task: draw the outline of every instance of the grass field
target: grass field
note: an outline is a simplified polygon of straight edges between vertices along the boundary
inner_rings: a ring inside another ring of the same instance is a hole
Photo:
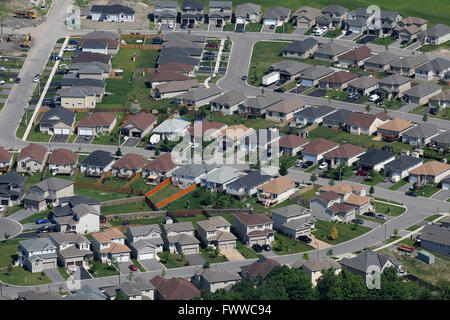
[[[164,217],[160,216],[162,217],[148,218],[128,219],[130,225],[144,225],[157,224],[161,225],[164,219]],[[113,226],[122,226],[123,224],[124,219],[112,219],[114,220],[110,220],[110,224]]]
[[[119,275],[119,271],[112,265],[109,265],[105,263],[103,263],[97,260],[92,259],[90,262],[90,267],[89,271],[91,275],[95,278],[112,276],[117,275]]]
[[[434,51],[438,49],[445,49],[450,50],[450,41],[448,41],[439,45],[432,45],[430,44],[424,45],[418,49],[419,51],[424,52],[429,52]]]
[[[4,241],[0,242],[0,268],[3,268],[9,266],[7,265],[12,265],[17,258],[17,248],[19,244],[19,240],[9,240],[6,242]]]
[[[408,182],[404,180],[401,180],[399,181],[390,187],[389,186],[389,190],[397,190],[408,183]]]
[[[218,254],[220,255],[216,255],[214,251],[208,251],[205,249],[200,247],[200,254],[205,260],[211,264],[214,263],[219,263],[228,261],[228,260],[225,256]]]
[[[383,203],[376,201],[373,202],[374,207],[374,211],[378,213],[391,215],[392,216],[398,216],[404,213],[406,210],[405,208],[391,205]]]
[[[333,240],[330,238],[333,222],[321,220],[317,220],[315,224],[316,231],[313,232],[316,238],[326,242],[333,245],[341,243],[349,240],[359,236],[371,230],[370,228],[359,225],[348,224],[340,223],[335,224],[338,231],[338,235],[336,239]]]
[[[169,252],[165,251],[166,252],[158,253],[158,255],[160,258],[160,262],[165,265],[165,267],[169,269],[172,268],[176,268],[183,267],[187,265],[187,262],[185,258],[177,254],[170,254]]]
[[[0,272],[0,281],[10,284],[14,285],[27,286],[37,285],[48,284],[52,283],[51,279],[46,275],[42,275],[40,272],[34,273],[28,271],[21,267],[13,267],[10,273],[6,268]]]
[[[172,187],[173,186],[168,185],[159,190],[150,197],[151,200],[156,204],[164,200],[177,193],[181,191],[181,189]]]
[[[100,190],[82,188],[78,187],[74,187],[74,192],[77,194],[84,195],[91,198],[97,199],[101,201],[105,201],[119,199],[128,197],[129,195],[124,193],[108,192]]]
[[[374,44],[375,44],[384,46],[389,45],[396,41],[396,38],[392,37],[386,37],[382,38],[377,38],[369,43]]]
[[[101,213],[105,215],[111,215],[123,213],[129,213],[140,212],[153,211],[151,207],[144,201],[137,201],[139,202],[134,202],[125,204],[106,206],[101,207]]]

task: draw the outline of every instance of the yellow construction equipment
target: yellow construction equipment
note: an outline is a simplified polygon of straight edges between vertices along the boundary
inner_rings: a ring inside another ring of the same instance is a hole
[[[29,32],[24,39],[21,44],[21,47],[28,48],[31,46],[31,35]]]
[[[16,11],[15,13],[17,17],[20,17],[30,19],[35,19],[37,18],[37,14],[30,8],[29,9]]]

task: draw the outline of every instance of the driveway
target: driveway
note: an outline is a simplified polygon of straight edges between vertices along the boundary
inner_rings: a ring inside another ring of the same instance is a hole
[[[4,240],[5,238],[5,234],[9,234],[9,238],[12,238],[16,236],[21,233],[22,229],[22,226],[18,222],[8,218],[0,218],[0,240]]]
[[[185,255],[185,257],[188,262],[190,266],[202,265],[207,261],[199,254],[193,254],[189,255]]]
[[[142,140],[139,138],[129,138],[120,146],[125,147],[134,147]]]
[[[323,241],[316,238],[315,237],[312,233],[310,237],[312,241],[308,245],[316,249],[318,248],[319,250],[322,249],[327,248],[333,246]]]
[[[310,28],[302,27],[297,27],[293,32],[292,34],[300,35],[304,35],[309,29]]]
[[[165,268],[163,264],[161,263],[156,259],[148,259],[144,260],[138,260],[144,268],[148,271],[161,270],[165,270]]]
[[[423,45],[421,42],[416,42],[414,43],[405,49],[411,50],[415,50],[417,49]]]
[[[355,175],[346,180],[357,183],[360,183],[367,177],[363,176],[359,176]]]
[[[132,272],[135,273],[140,272],[138,271],[131,271],[129,268],[130,264],[132,264],[132,262],[130,261],[128,262],[122,262],[118,263],[118,268],[120,273],[123,274],[127,275]]]
[[[449,197],[450,199],[450,190],[446,190],[442,189],[436,193],[430,197],[430,198],[438,200],[446,201]]]
[[[60,271],[56,268],[54,268],[50,269],[44,270],[45,274],[51,279],[53,283],[64,282],[65,280],[61,275],[59,272]]]
[[[66,143],[69,137],[69,135],[57,134],[55,134],[51,137],[50,142],[59,143]]]
[[[26,210],[28,209],[23,209],[18,211],[9,217],[11,219],[19,222],[20,221],[36,213],[36,211]]]
[[[320,97],[324,96],[325,94],[326,96],[326,90],[322,89],[318,89],[316,90],[311,92],[307,94],[307,96]]]
[[[339,39],[343,40],[347,40],[351,41],[355,39],[361,35],[357,33],[353,33],[349,35],[348,36],[344,34],[344,35],[339,38]]]
[[[168,24],[161,24],[160,28],[161,32],[175,31],[173,30],[176,28],[170,29],[168,26]]]
[[[270,25],[263,25],[261,31],[261,32],[270,33],[274,33],[276,28],[272,29],[270,29]]]
[[[83,267],[77,268],[77,271],[75,273],[75,278],[78,279],[77,276],[78,276],[80,280],[92,279],[93,278],[91,274]]]
[[[405,193],[407,191],[412,187],[412,184],[408,183],[407,184],[403,186],[396,190],[399,192]]]
[[[92,141],[94,137],[95,136],[78,135],[75,141],[73,142],[76,144],[90,144]]]
[[[393,185],[395,184],[390,181],[387,182],[381,182],[376,185],[379,187],[381,187],[387,189]]]
[[[304,86],[299,86],[295,88],[288,92],[296,94],[300,94],[305,91],[309,89],[310,89],[310,87]]]
[[[230,261],[241,261],[245,260],[245,256],[244,258],[241,253],[236,249],[224,249],[226,250],[221,250],[221,253]]]
[[[218,27],[214,24],[209,24],[209,32],[221,32],[223,31],[223,27]]]

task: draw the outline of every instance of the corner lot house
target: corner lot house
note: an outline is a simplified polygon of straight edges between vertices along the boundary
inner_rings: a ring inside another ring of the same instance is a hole
[[[86,40],[88,41],[84,41],[81,47],[81,51],[84,52],[92,52],[104,54],[108,54],[108,46],[107,42],[96,40]]]
[[[57,93],[60,98],[60,103],[61,107],[69,109],[74,108],[87,108],[91,109],[95,108],[97,99],[96,96],[96,92],[94,89],[77,87],[69,87],[71,88],[59,89]],[[102,75],[102,73],[100,70],[99,74]]]
[[[422,165],[410,171],[409,180],[410,183],[416,183],[419,185],[430,183],[438,183],[450,175],[450,165],[440,162],[434,160],[425,163]]]
[[[186,255],[193,254],[198,254],[200,241],[194,237],[194,228],[191,221],[174,223],[170,220],[162,225],[162,232],[163,238],[165,245],[165,249],[172,253],[182,253]]]
[[[274,229],[295,239],[302,235],[309,236],[311,235],[311,231],[314,227],[315,220],[311,217],[309,210],[295,204],[280,208],[271,210],[271,214],[274,226]]]
[[[325,270],[333,269],[335,274],[338,275],[342,269],[340,264],[333,259],[328,257],[326,257],[318,260],[316,259],[305,261],[300,260],[300,261],[292,265],[292,267],[301,268],[311,280],[313,286],[316,286],[319,278],[322,277],[322,271]]]
[[[239,91],[229,91],[217,97],[210,101],[211,109],[212,112],[220,112],[224,114],[230,115],[238,111],[238,105],[245,101],[246,99],[245,95]]]
[[[390,69],[391,67],[391,63],[400,59],[400,57],[396,55],[387,52],[383,52],[378,54],[370,56],[367,60],[364,61],[364,70],[383,72]]]
[[[209,4],[209,12],[208,16],[209,20],[209,23],[212,24],[217,25],[215,24],[220,23],[223,25],[231,22],[232,10],[232,1],[210,1]]]
[[[362,46],[347,52],[339,56],[338,59],[339,64],[346,67],[360,67],[365,63],[363,62],[371,56],[371,50],[366,46]]]
[[[91,259],[93,255],[92,251],[90,251],[90,242],[85,236],[77,234],[71,233],[62,233],[59,232],[51,234],[51,239],[57,247],[58,259],[59,264],[65,268],[82,267],[89,270],[89,259]]]
[[[59,148],[61,149],[55,149],[51,154],[48,160],[48,166],[53,175],[60,174],[70,174],[76,167],[78,160],[78,156],[72,150],[65,149]]]
[[[321,44],[318,49],[314,54],[314,59],[317,60],[331,62],[335,62],[337,61],[339,56],[345,53],[350,51],[350,48],[334,43],[330,42],[330,43]]]
[[[402,142],[418,147],[430,144],[432,138],[436,137],[439,133],[437,126],[425,122],[411,128],[403,132],[402,138]]]
[[[118,262],[126,262],[130,261],[130,254],[131,250],[125,244],[125,236],[116,228],[109,228],[102,232],[92,234],[92,248],[95,257],[99,260],[104,263],[114,260]]]
[[[252,171],[244,176],[239,178],[236,180],[230,183],[225,186],[225,192],[232,195],[236,196],[240,198],[246,195],[251,196],[257,193],[257,188],[262,185],[271,180],[273,176],[267,175],[263,175],[258,171]]]
[[[16,172],[8,172],[10,173],[0,175],[0,204],[2,205],[11,206],[19,204],[22,200],[25,194],[26,188],[26,177],[20,175]]]
[[[378,79],[374,77],[368,76],[362,76],[348,82],[347,89],[350,92],[356,92],[364,96],[368,96],[369,95],[375,90],[378,88]]]
[[[402,137],[403,132],[413,127],[415,125],[410,122],[400,118],[395,118],[390,120],[383,124],[377,127],[377,135],[383,138],[382,139],[390,142],[398,140]]]
[[[236,24],[244,24],[249,22],[253,23],[258,22],[261,20],[261,6],[257,4],[246,2],[247,3],[240,4],[236,6],[235,10],[235,14]]]
[[[365,114],[358,112],[353,112],[349,118],[346,123],[347,131],[352,134],[361,135],[371,135],[376,132],[378,127],[388,121],[389,118],[387,119],[380,115]]]
[[[77,125],[78,134],[88,136],[95,136],[99,134],[106,133],[111,133],[116,125],[117,121],[116,116],[109,113],[99,112],[91,115],[80,120]]]
[[[24,199],[24,207],[28,209],[41,211],[46,209],[48,205],[59,205],[59,198],[71,196],[75,193],[73,188],[74,182],[70,180],[65,179],[53,178],[49,178],[38,183],[34,185],[29,188],[29,194]]]
[[[285,135],[280,138],[279,141],[280,153],[287,154],[285,155],[292,156],[297,155],[303,148],[303,146],[310,142],[310,140],[306,138],[295,135]]]
[[[279,6],[268,8],[267,8],[262,18],[263,24],[266,25],[271,25],[280,26],[287,22],[289,20],[291,11],[290,9]]]
[[[430,98],[442,92],[442,87],[434,83],[424,82],[411,88],[403,93],[403,100],[407,102],[416,104],[421,105],[427,104]]]
[[[191,300],[195,298],[200,298],[201,292],[189,281],[183,278],[176,278],[166,279],[158,275],[151,279],[150,282],[155,288],[155,300]]]
[[[73,132],[75,119],[75,113],[65,108],[61,107],[57,107],[44,113],[41,118],[39,122],[40,131],[45,132],[51,135],[56,134],[70,135]]]
[[[420,79],[427,80],[432,80],[434,77],[441,78],[450,70],[450,62],[448,59],[444,59],[440,57],[438,57],[416,68],[415,73],[415,77]]]
[[[272,105],[266,109],[266,119],[279,122],[286,122],[292,120],[294,116],[294,114],[301,110],[305,107],[305,103],[300,97],[296,96],[291,96],[286,99],[282,101]]]
[[[214,216],[202,221],[198,221],[198,230],[197,230],[199,237],[204,245],[207,247],[211,247],[218,248],[221,250],[234,249],[236,248],[236,237],[230,232],[230,228],[231,224],[227,220],[221,216]]]
[[[161,140],[178,141],[187,131],[190,125],[190,122],[184,120],[178,119],[167,119],[155,128],[153,130],[153,134],[160,135]]]
[[[245,279],[249,281],[253,281],[256,277],[260,276],[264,278],[268,275],[273,268],[281,266],[278,262],[272,259],[264,257],[261,257],[256,261],[251,264],[247,265],[241,267],[241,276]]]
[[[373,149],[368,151],[360,157],[359,162],[358,160],[359,168],[362,170],[368,171],[373,170],[378,172],[383,169],[384,169],[384,165],[394,160],[395,159],[395,155],[389,152],[383,150],[377,149]]]
[[[328,163],[331,168],[334,168],[338,166],[343,163],[347,166],[352,166],[359,158],[363,154],[364,154],[366,149],[360,146],[349,144],[344,144],[339,146],[339,147],[328,152],[323,155],[324,161]]]
[[[284,176],[280,176],[258,187],[257,188],[257,195],[258,201],[264,203],[266,207],[275,204],[280,203],[286,200],[297,191],[294,180]]]
[[[242,242],[251,246],[254,244],[261,244],[259,245],[267,244],[271,245],[274,240],[274,236],[273,223],[270,218],[263,214],[257,214],[237,213],[234,215],[235,227],[235,232]]]
[[[52,269],[57,267],[57,257],[58,257],[55,244],[48,238],[37,238],[35,239],[31,239],[19,241],[19,245],[17,254],[18,256],[18,264],[24,267],[33,273],[40,272],[48,269]]]
[[[422,165],[423,161],[422,159],[404,155],[386,164],[384,170],[386,174],[390,177],[391,181],[396,182],[407,177],[410,171]]]
[[[3,147],[0,147],[0,172],[8,172],[12,164],[13,154],[14,153],[10,152]]]
[[[120,127],[121,134],[130,137],[142,138],[147,135],[156,124],[157,122],[157,117],[152,114],[144,112],[142,112],[131,116],[124,121]]]
[[[101,176],[105,172],[111,171],[112,166],[115,161],[114,157],[110,153],[100,150],[96,150],[90,154],[84,159],[80,162],[80,172],[84,173],[90,176]]]
[[[91,16],[92,21],[102,21],[106,20],[108,22],[134,22],[135,15],[135,11],[129,7],[117,4],[112,5],[93,5],[91,9]]]
[[[47,149],[46,147],[36,144],[31,144],[23,149],[22,148],[17,158],[17,166],[16,171],[20,173],[33,173],[42,171],[44,167],[46,159]]]
[[[307,28],[311,28],[316,23],[316,19],[321,15],[321,13],[319,9],[306,6],[303,6],[296,10],[294,14],[292,14],[293,21],[295,21],[297,27]]]
[[[336,111],[336,109],[329,106],[323,105],[322,106],[314,107],[307,107],[299,112],[295,114],[295,122],[297,126],[302,126],[306,124],[318,123],[319,124],[323,122],[323,117],[324,117]]]
[[[218,289],[226,289],[230,288],[235,284],[242,279],[238,274],[233,273],[223,270],[204,269],[200,271],[196,272],[192,278],[192,282],[200,289],[206,289],[213,293]]]
[[[305,145],[302,151],[304,161],[312,161],[314,164],[318,162],[322,159],[324,154],[339,147],[339,144],[327,139],[322,138],[318,138]]]
[[[282,53],[283,57],[298,58],[305,59],[312,55],[319,47],[319,42],[315,39],[310,37],[304,40],[296,41],[291,43],[285,47],[283,49]]]
[[[142,167],[142,176],[147,178],[147,182],[153,184],[161,182],[166,179],[170,177],[172,172],[176,169],[177,165],[172,159],[172,155],[169,153],[164,153],[148,163]]]
[[[429,44],[435,45],[439,45],[446,42],[450,40],[450,26],[442,24],[437,24],[432,27],[422,32],[418,35],[418,41]]]
[[[420,238],[421,241],[420,246],[425,249],[433,251],[443,255],[450,258],[450,229],[446,227],[433,224],[430,225],[426,225],[422,231]]]

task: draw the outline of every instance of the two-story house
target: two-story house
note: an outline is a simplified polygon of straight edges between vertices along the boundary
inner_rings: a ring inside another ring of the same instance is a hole
[[[136,174],[141,172],[144,165],[145,165],[146,161],[142,156],[134,153],[128,153],[118,160],[112,165],[112,169],[113,175],[122,178],[131,178]]]
[[[312,216],[318,219],[330,221],[334,221],[349,222],[355,218],[356,211],[355,210],[355,206],[343,203],[339,194],[334,191],[328,191],[318,195],[318,196],[310,201],[310,208]]]
[[[26,177],[21,175],[16,172],[10,172],[6,174],[0,175],[0,205],[11,206],[20,204],[25,194],[26,188]]]
[[[192,0],[183,0],[181,7],[181,17],[180,15],[182,25],[192,25],[202,24],[204,21],[204,13],[205,15],[204,8],[205,6],[203,2]]]
[[[27,209],[41,211],[47,209],[47,205],[59,205],[59,198],[71,196],[74,194],[73,181],[67,179],[53,178],[49,178],[34,185],[29,188],[29,194],[24,199],[24,207]]]
[[[172,219],[166,219],[166,223],[162,225],[163,234],[163,238],[165,245],[165,249],[171,253],[182,253],[186,255],[195,254],[199,254],[199,243],[201,242],[194,237],[194,228],[191,221],[174,223],[173,224]]]
[[[311,232],[315,225],[315,220],[311,216],[309,210],[298,205],[294,204],[289,206],[273,209],[270,211],[274,229],[295,239],[296,239],[300,236],[310,236]]]
[[[231,22],[232,12],[232,1],[210,1],[209,4],[209,12],[208,16],[210,25],[219,25],[223,26],[224,25]]]
[[[152,259],[157,259],[157,253],[163,251],[163,246],[164,242],[162,238],[162,233],[159,225],[155,224],[150,224],[152,225],[147,225],[131,227],[127,228],[127,245],[131,248],[133,257],[139,260]]]
[[[271,205],[280,203],[286,200],[297,191],[297,189],[293,179],[289,178],[285,176],[280,176],[258,187],[257,188],[257,195],[258,201],[264,203],[266,207]]]
[[[52,233],[50,239],[53,241],[57,248],[58,257],[58,261],[61,266],[72,271],[78,267],[82,267],[89,270],[89,259],[91,259],[93,255],[92,251],[90,251],[90,242],[84,235],[69,233],[55,232],[57,233]]]
[[[234,226],[236,235],[240,238],[242,242],[251,246],[254,244],[261,244],[259,245],[267,244],[271,245],[274,240],[274,236],[273,223],[270,218],[263,214],[236,213],[234,216],[235,226]]]
[[[91,246],[95,257],[103,263],[114,261],[119,262],[126,262],[130,261],[130,255],[131,249],[125,245],[125,236],[116,228],[109,228],[102,232],[92,234],[92,241]]]
[[[100,230],[100,213],[98,209],[93,206],[89,205],[85,203],[81,203],[72,207],[64,206],[62,210],[59,211],[60,215],[53,218],[54,221],[59,232],[74,232],[80,234],[84,234],[88,233],[97,232]],[[54,210],[59,210],[60,206],[54,208]]]
[[[388,121],[390,118],[381,113],[376,115],[369,114],[365,114],[358,112],[353,112],[350,116],[346,122],[346,130],[352,134],[361,135],[371,135],[376,132],[378,127]]]
[[[37,238],[24,240],[19,241],[18,252],[17,251],[18,258],[17,265],[24,267],[33,273],[39,272],[43,272],[44,270],[56,268],[57,266],[57,258],[58,258],[56,245],[48,238]]]
[[[176,24],[178,4],[178,1],[156,1],[154,7],[154,18],[155,22],[158,22],[162,24],[171,24],[175,25]]]
[[[211,247],[218,248],[221,250],[232,249],[236,249],[236,237],[230,232],[230,228],[231,224],[227,220],[221,216],[214,216],[202,221],[198,221],[198,228],[197,232],[203,244],[207,247]]]

